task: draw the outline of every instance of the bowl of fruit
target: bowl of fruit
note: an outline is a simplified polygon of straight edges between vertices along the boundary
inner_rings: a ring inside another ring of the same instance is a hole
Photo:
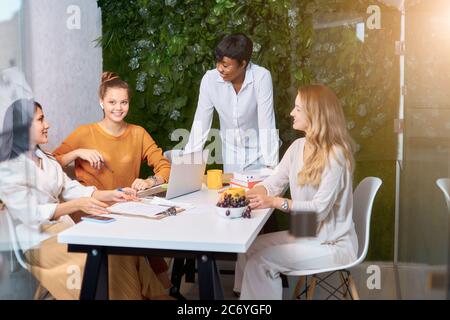
[[[221,216],[225,218],[251,218],[251,209],[249,206],[249,200],[246,198],[244,189],[236,188],[231,188],[224,191],[221,196],[218,203],[216,205],[216,212]]]

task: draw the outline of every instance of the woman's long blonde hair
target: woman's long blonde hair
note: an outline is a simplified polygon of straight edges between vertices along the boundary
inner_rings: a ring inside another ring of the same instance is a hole
[[[301,102],[301,106],[305,111],[308,125],[308,129],[305,132],[306,144],[311,152],[305,160],[303,169],[298,174],[298,182],[300,186],[308,185],[317,186],[320,184],[323,171],[329,163],[330,155],[338,161],[336,153],[337,149],[341,151],[346,160],[346,164],[350,170],[353,170],[354,164],[353,153],[354,147],[354,143],[348,132],[343,110],[335,93],[330,89],[323,85],[309,85],[299,88],[298,93]]]

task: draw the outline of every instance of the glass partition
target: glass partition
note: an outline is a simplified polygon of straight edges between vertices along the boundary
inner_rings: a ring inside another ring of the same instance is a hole
[[[23,15],[22,0],[2,0],[0,4],[0,41],[1,45],[0,54],[0,138],[1,148],[0,161],[7,161],[8,155],[5,154],[10,146],[12,126],[11,119],[6,116],[13,102],[20,98],[32,98],[31,90],[25,78],[24,65],[24,54],[23,45],[25,37],[23,30]],[[27,271],[27,267],[23,260],[23,253],[20,245],[29,241],[28,232],[19,226],[20,224],[9,216],[0,202],[0,299],[32,299],[36,288],[36,282],[31,274]],[[23,201],[29,205],[27,196]],[[5,177],[0,175],[0,184]]]
[[[447,273],[449,242],[448,232],[449,220],[449,211],[443,191],[437,185],[438,179],[449,179],[450,160],[449,156],[450,134],[450,3],[446,1],[418,1],[407,6],[405,12],[406,19],[405,28],[405,71],[406,93],[405,98],[404,149],[400,180],[398,263],[402,298],[447,298]]]

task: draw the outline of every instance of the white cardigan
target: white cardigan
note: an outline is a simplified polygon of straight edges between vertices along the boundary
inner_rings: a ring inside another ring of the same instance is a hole
[[[61,201],[67,201],[84,197],[90,197],[95,190],[95,187],[88,187],[82,186],[77,180],[72,180],[65,174],[57,161],[50,158],[38,149],[35,154],[42,159],[42,169],[37,166],[33,161],[24,154],[14,159],[0,163],[0,198],[4,203],[8,212],[11,216],[18,224],[16,228],[21,246],[24,251],[38,244],[50,236],[41,232],[41,227],[46,224],[55,223],[51,220],[54,214],[57,206]],[[73,223],[69,216],[62,216],[60,219]]]
[[[285,187],[289,184],[292,200],[292,206],[291,211],[312,211],[317,213],[318,228],[316,237],[325,245],[329,245],[335,252],[336,263],[342,264],[349,263],[355,260],[358,252],[358,242],[352,218],[353,199],[352,190],[352,175],[346,164],[342,151],[336,150],[336,155],[339,161],[331,157],[330,162],[323,172],[320,185],[317,187],[307,186],[299,187],[297,174],[303,169],[303,157],[305,138],[300,138],[293,142],[273,174],[261,183],[267,190],[269,195],[273,196],[281,194]]]

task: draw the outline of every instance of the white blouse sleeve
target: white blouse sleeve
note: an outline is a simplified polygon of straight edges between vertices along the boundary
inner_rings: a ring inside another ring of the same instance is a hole
[[[0,198],[4,203],[8,211],[14,219],[17,219],[28,226],[39,225],[46,221],[50,220],[53,216],[57,206],[57,203],[39,204],[39,192],[32,183],[28,183],[21,175],[3,164],[0,167],[0,175],[2,179],[0,186]]]
[[[330,160],[330,164],[324,170],[319,187],[312,200],[306,201],[293,200],[291,210],[294,212],[298,211],[305,212],[317,212],[317,221],[319,222],[323,221],[327,217],[344,187],[344,174],[347,169],[346,167],[346,163],[343,157],[339,157],[339,162],[332,157]]]
[[[184,149],[184,152],[187,153],[195,152],[203,149],[203,147],[207,139],[213,120],[214,106],[209,96],[209,81],[210,81],[208,72],[203,76],[200,87],[198,103],[188,141]]]
[[[289,178],[291,163],[291,155],[293,151],[295,143],[293,143],[288,149],[285,153],[282,159],[278,165],[275,169],[274,173],[263,181],[260,185],[265,187],[269,196],[277,196],[283,193],[285,189],[289,183]]]
[[[92,186],[84,186],[80,184],[77,180],[73,180],[68,177],[61,169],[61,171],[63,175],[64,183],[62,191],[61,196],[63,200],[68,201],[73,200],[84,197],[91,197],[96,188]]]

